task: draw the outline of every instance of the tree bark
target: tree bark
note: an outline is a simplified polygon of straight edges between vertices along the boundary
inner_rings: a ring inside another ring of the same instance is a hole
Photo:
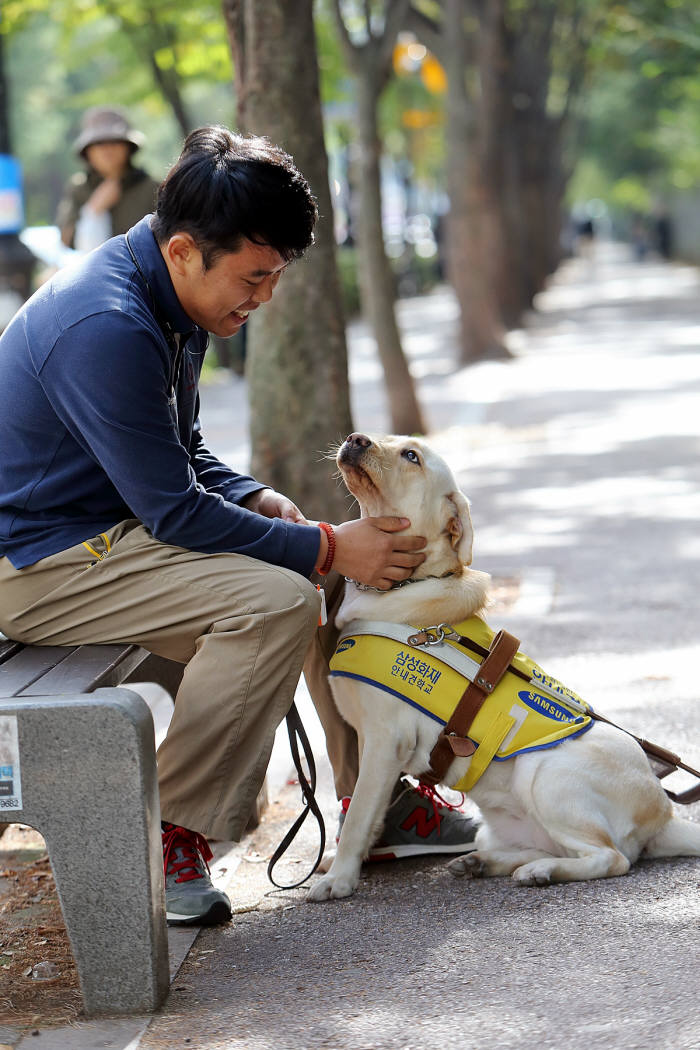
[[[554,262],[552,255],[552,234],[558,241],[560,201],[552,193],[554,184],[553,175],[560,169],[560,143],[552,117],[547,113],[556,5],[553,1],[534,5],[520,14],[521,20],[512,26],[510,36],[511,68],[510,91],[521,103],[512,113],[512,133],[508,141],[516,157],[513,167],[516,177],[513,193],[513,211],[516,221],[512,229],[513,244],[518,248],[522,308],[530,307],[535,294],[541,290]]]
[[[381,148],[377,125],[377,110],[378,96],[369,76],[357,80],[359,158],[357,183],[359,206],[357,221],[360,294],[365,313],[374,334],[383,369],[392,430],[399,434],[423,433],[425,428],[411,375],[403,350],[395,312],[395,278],[385,251],[382,227],[382,205],[380,172]]]
[[[447,224],[448,272],[461,308],[462,360],[466,363],[493,352],[500,353],[503,326],[516,324],[559,261],[562,201],[568,175],[562,157],[562,141],[572,104],[584,79],[587,49],[603,14],[579,4],[563,5],[554,0],[443,0],[440,19],[431,18],[419,7],[411,7],[409,25],[442,62],[448,73],[447,126],[448,187],[451,209]],[[566,70],[568,82],[566,110],[556,117],[548,111],[550,81],[557,47],[563,52],[557,68]]]
[[[496,287],[495,275],[502,262],[500,232],[495,214],[494,187],[490,185],[484,162],[475,87],[468,82],[475,77],[465,22],[471,7],[470,0],[445,0],[443,20],[443,52],[448,80],[447,109],[447,183],[450,208],[447,224],[447,249],[448,275],[460,306],[460,362],[469,364],[485,357],[505,355],[504,336]]]
[[[350,38],[337,2],[335,7],[337,23],[349,62],[356,79],[358,159],[356,169],[358,202],[357,231],[360,294],[363,311],[373,331],[383,369],[392,430],[400,434],[424,433],[425,426],[408,365],[403,350],[395,312],[396,291],[394,275],[385,250],[382,225],[381,152],[377,113],[380,95],[388,78],[391,58],[400,22],[409,5],[403,0],[387,0],[385,27],[380,37],[372,34],[370,18],[366,16],[367,40],[366,44],[354,44]]]
[[[5,39],[0,33],[0,153],[8,155],[12,153],[10,124],[9,115],[10,108],[8,94],[8,80],[6,71],[4,57]]]
[[[240,125],[251,132],[264,135],[291,154],[316,194],[320,213],[314,246],[285,273],[272,300],[249,320],[247,373],[251,414],[252,472],[261,480],[290,496],[310,518],[340,521],[349,516],[346,494],[332,479],[336,464],[327,458],[328,449],[352,431],[344,319],[335,256],[331,202],[323,134],[311,0],[224,0],[223,7],[234,58]]]
[[[507,188],[512,222],[509,240],[519,249],[522,306],[529,306],[561,259],[560,241],[564,193],[569,175],[564,158],[564,136],[571,133],[573,105],[581,90],[586,74],[590,45],[607,16],[605,5],[562,4],[554,0],[530,0],[529,4],[509,5],[508,45],[510,56],[510,94],[520,102],[511,113],[512,133],[505,137],[512,153],[511,170],[515,173]],[[565,101],[559,113],[550,111],[550,79],[555,68],[560,81],[559,92]]]
[[[478,64],[479,74],[478,136],[481,176],[485,187],[482,222],[489,248],[488,257],[489,279],[497,305],[499,318],[505,328],[514,327],[519,321],[522,310],[519,276],[519,258],[512,239],[507,190],[508,179],[513,170],[508,167],[513,154],[511,147],[513,139],[512,114],[511,63],[508,51],[505,19],[507,0],[489,0],[479,8]]]

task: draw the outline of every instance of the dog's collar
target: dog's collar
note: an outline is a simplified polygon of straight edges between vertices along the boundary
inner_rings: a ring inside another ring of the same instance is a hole
[[[395,581],[389,589],[382,589],[363,584],[349,577],[345,577],[346,582],[351,583],[360,591],[372,591],[377,593],[384,594],[408,584],[412,584],[424,581],[430,579],[443,579],[455,575],[455,572],[451,571],[439,576],[431,576],[419,578],[410,577],[402,581]]]

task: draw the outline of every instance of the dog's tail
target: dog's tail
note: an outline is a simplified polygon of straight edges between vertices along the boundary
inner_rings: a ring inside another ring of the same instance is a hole
[[[647,843],[644,849],[644,855],[648,857],[681,856],[700,856],[700,823],[693,822],[674,815]]]

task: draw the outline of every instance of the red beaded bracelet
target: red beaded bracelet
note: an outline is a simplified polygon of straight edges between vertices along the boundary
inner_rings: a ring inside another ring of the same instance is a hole
[[[335,554],[336,546],[336,539],[334,530],[332,526],[325,522],[319,522],[319,527],[326,533],[328,541],[328,547],[326,557],[323,564],[318,570],[319,574],[324,576],[328,574],[332,566]]]

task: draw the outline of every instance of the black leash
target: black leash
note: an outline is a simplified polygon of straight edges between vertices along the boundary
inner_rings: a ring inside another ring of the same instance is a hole
[[[316,768],[313,753],[303,724],[295,704],[293,703],[286,717],[287,728],[291,751],[298,777],[304,802],[304,809],[284,837],[272,856],[267,869],[267,876],[274,886],[281,889],[291,889],[299,887],[309,879],[317,869],[324,853],[326,840],[324,819],[315,797],[316,779]],[[313,813],[318,823],[320,835],[320,844],[317,858],[312,868],[304,878],[290,885],[283,885],[276,882],[272,874],[274,867],[293,841],[309,813]],[[301,743],[309,770],[308,781],[302,767],[297,738]]]

